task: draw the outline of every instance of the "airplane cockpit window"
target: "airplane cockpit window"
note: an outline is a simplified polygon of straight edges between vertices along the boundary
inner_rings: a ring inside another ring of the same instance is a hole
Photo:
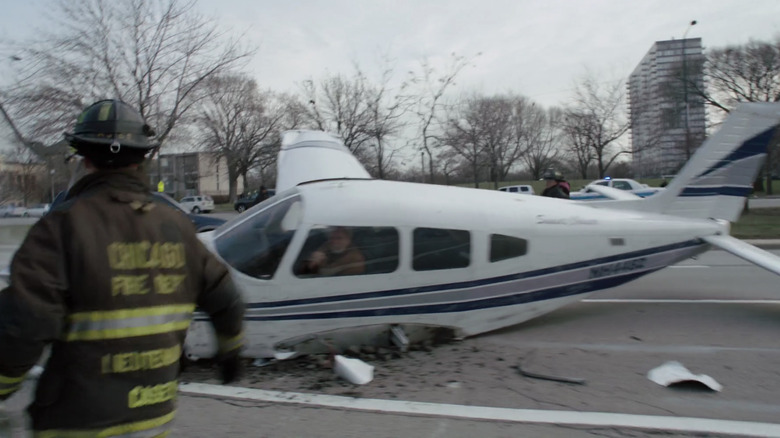
[[[237,226],[216,237],[215,244],[218,252],[226,262],[239,271],[247,275],[262,279],[272,278],[291,240],[301,221],[301,209],[302,205],[299,197],[295,196],[281,201],[259,212]]]
[[[462,230],[427,228],[416,228],[413,233],[413,262],[412,266],[415,271],[422,271],[452,269],[468,267],[470,263],[471,251],[470,232]]]
[[[522,256],[526,254],[528,249],[527,240],[511,236],[496,234],[490,234],[490,262],[494,262]]]
[[[397,229],[390,227],[317,226],[311,229],[302,249],[293,267],[294,274],[299,277],[306,278],[327,276],[366,275],[394,272],[398,268],[399,246],[399,235]]]

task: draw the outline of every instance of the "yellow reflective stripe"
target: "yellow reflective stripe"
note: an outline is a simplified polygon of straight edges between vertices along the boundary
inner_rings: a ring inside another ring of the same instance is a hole
[[[10,394],[18,390],[24,380],[25,375],[17,377],[11,377],[0,374],[0,395]]]
[[[0,395],[3,395],[10,394],[16,391],[20,388],[21,384],[16,384],[12,386],[7,386],[0,388]]]
[[[193,312],[195,308],[195,304],[183,304],[181,305],[171,305],[132,309],[125,309],[108,311],[83,312],[71,314],[68,318],[70,322],[91,321],[126,319],[142,317],[165,315],[178,313]]]
[[[38,431],[34,432],[34,438],[106,438],[110,437],[145,438],[152,438],[165,437],[169,435],[170,431],[166,430],[160,430],[168,424],[175,416],[175,411],[164,416],[137,422],[123,424],[100,430],[52,430]]]
[[[25,377],[25,375],[24,375],[17,377],[11,377],[0,374],[0,384],[13,384],[18,383],[23,381]]]
[[[134,327],[113,329],[91,330],[72,332],[67,335],[67,341],[85,341],[115,339],[142,336],[173,332],[181,330],[185,330],[189,327],[190,321],[179,321],[140,327]]]
[[[150,335],[182,330],[186,330],[189,326],[195,306],[194,304],[159,306],[135,309],[125,309],[109,311],[82,312],[69,315],[70,328],[66,337],[68,341],[116,339],[120,338]]]
[[[243,346],[244,335],[243,331],[237,335],[229,338],[220,336],[218,339],[219,351],[223,353],[228,352],[234,350]]]

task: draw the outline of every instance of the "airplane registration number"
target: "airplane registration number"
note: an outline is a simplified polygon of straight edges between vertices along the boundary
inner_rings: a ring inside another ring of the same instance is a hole
[[[597,278],[629,272],[645,268],[646,262],[646,257],[620,262],[608,265],[591,268],[589,278]]]

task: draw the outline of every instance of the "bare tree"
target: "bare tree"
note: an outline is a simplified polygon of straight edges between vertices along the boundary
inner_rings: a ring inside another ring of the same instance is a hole
[[[498,182],[504,180],[509,171],[525,152],[524,143],[517,140],[522,128],[523,111],[518,111],[517,103],[521,98],[509,96],[484,97],[473,95],[464,101],[455,116],[449,119],[447,126],[447,145],[471,163],[476,185],[478,178],[478,168],[487,167],[491,180],[498,189]]]
[[[368,130],[372,138],[370,145],[373,150],[374,166],[370,166],[374,169],[374,174],[381,179],[385,179],[388,168],[397,149],[392,149],[388,143],[389,138],[399,135],[406,125],[404,115],[410,110],[411,97],[404,94],[407,83],[400,84],[397,94],[388,86],[393,72],[390,68],[384,70],[380,84],[370,89],[367,94],[369,119]]]
[[[561,126],[564,112],[556,107],[546,111],[532,103],[525,101],[519,103],[523,105],[522,111],[523,128],[518,137],[524,144],[525,153],[522,155],[522,159],[534,180],[541,178],[544,171],[551,166],[558,159]]]
[[[567,160],[572,168],[576,170],[579,175],[582,179],[588,179],[588,170],[594,159],[594,156],[590,141],[590,128],[591,124],[587,121],[588,115],[572,110],[567,110],[563,118],[563,123],[562,127],[566,140],[566,144],[565,151]]]
[[[727,113],[741,102],[780,102],[780,35],[770,42],[752,40],[745,44],[713,49],[707,53],[703,68],[707,84],[705,89],[692,81],[686,84],[692,92],[704,99],[705,103],[723,112]],[[778,152],[778,140],[768,147],[765,172],[767,193],[772,194],[771,178],[773,158]]]
[[[415,114],[417,118],[421,148],[428,156],[429,164],[429,183],[434,183],[434,147],[441,144],[443,128],[439,118],[446,107],[443,101],[445,92],[451,87],[455,85],[455,80],[462,70],[472,62],[473,58],[480,55],[479,53],[473,57],[460,56],[453,53],[449,64],[440,75],[426,58],[421,63],[421,73],[412,73],[411,83],[417,85],[418,89]]]
[[[157,130],[158,140],[164,141],[186,113],[206,95],[202,90],[207,79],[239,64],[252,53],[242,48],[237,39],[227,39],[214,21],[196,14],[193,1],[167,0],[132,0],[117,2],[106,2],[99,0],[60,0],[54,7],[53,16],[58,18],[50,27],[51,33],[36,41],[24,42],[21,57],[21,82],[6,93],[6,108],[25,138],[50,143],[57,140],[85,105],[101,98],[119,98],[140,109],[142,114]]]
[[[235,201],[237,193],[237,179],[242,176],[246,185],[248,172],[278,150],[278,138],[276,134],[284,117],[283,104],[276,102],[271,92],[261,92],[254,81],[244,76],[233,76],[211,77],[209,84],[211,91],[208,99],[202,102],[199,111],[198,124],[201,130],[201,141],[205,149],[214,152],[217,157],[226,159],[229,179],[229,194],[231,202]]]
[[[576,155],[581,173],[585,168],[581,165],[591,157],[596,162],[599,178],[603,178],[610,165],[621,155],[631,151],[615,143],[628,131],[630,124],[624,113],[624,85],[622,81],[618,81],[606,84],[597,80],[593,75],[586,75],[575,87],[575,105],[568,110],[565,119],[564,126],[572,146]],[[590,153],[579,149],[587,147]]]
[[[354,74],[351,78],[341,74],[327,76],[318,84],[310,79],[303,82],[302,86],[305,99],[309,102],[309,115],[314,124],[318,129],[335,133],[341,137],[346,147],[359,159],[365,163],[362,148],[371,137],[369,130],[370,118],[370,112],[368,104],[368,92],[367,79],[357,66]]]
[[[37,154],[29,148],[18,142],[14,142],[15,146],[5,158],[5,170],[2,174],[2,194],[4,199],[14,198],[21,201],[26,206],[33,200],[37,201],[47,196],[43,196],[47,191],[43,184],[49,180],[45,176],[46,166]]]

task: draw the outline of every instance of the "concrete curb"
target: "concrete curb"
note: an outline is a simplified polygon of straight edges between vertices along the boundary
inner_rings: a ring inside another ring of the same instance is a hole
[[[771,250],[780,249],[780,239],[743,239],[745,242],[765,250]]]

